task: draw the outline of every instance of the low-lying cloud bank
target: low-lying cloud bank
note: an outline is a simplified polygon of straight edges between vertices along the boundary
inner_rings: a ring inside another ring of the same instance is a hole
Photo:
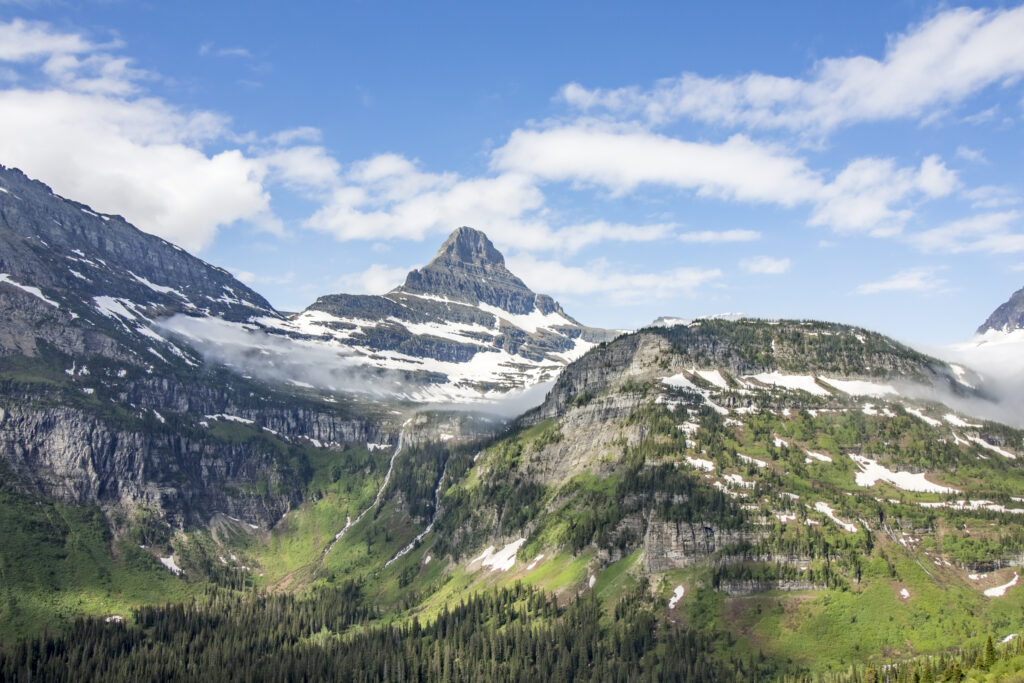
[[[918,350],[948,362],[974,371],[975,376],[969,376],[964,379],[977,390],[979,396],[971,396],[940,390],[913,397],[941,402],[958,411],[977,418],[991,420],[1024,429],[1024,330],[1009,334],[1001,333],[976,337],[970,341],[959,344],[939,347],[917,346]]]
[[[480,396],[480,400],[457,403],[430,402],[431,388],[441,386],[412,373],[369,366],[363,356],[343,346],[312,340],[292,338],[269,333],[257,328],[214,318],[197,318],[184,315],[177,315],[154,323],[158,328],[185,341],[208,362],[226,366],[241,375],[268,382],[286,384],[338,394],[354,394],[380,400],[401,400],[422,402],[425,409],[461,410],[486,413],[505,418],[514,417],[541,403],[553,382],[547,382],[502,394],[493,392]]]

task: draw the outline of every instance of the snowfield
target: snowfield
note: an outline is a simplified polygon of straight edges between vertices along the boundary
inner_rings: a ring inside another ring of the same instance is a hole
[[[668,603],[668,609],[673,610],[685,594],[685,588],[681,585],[674,588],[673,594]]]
[[[690,372],[697,375],[709,383],[721,389],[728,389],[729,387],[725,379],[717,369],[713,370],[700,370],[694,369]]]
[[[814,377],[803,375],[787,375],[774,371],[752,375],[744,376],[745,381],[752,379],[766,385],[777,386],[792,390],[802,390],[817,396],[831,396],[831,392],[817,384]]]
[[[941,426],[942,422],[939,420],[924,415],[922,411],[911,407],[905,407],[905,411],[909,414],[914,416],[925,422],[927,424],[931,426]]]
[[[1019,577],[1019,575],[1015,572],[1013,579],[1009,582],[1000,586],[990,588],[984,591],[984,595],[987,597],[1000,597],[1004,596],[1007,590],[1017,584]]]
[[[489,567],[494,571],[507,571],[514,566],[516,559],[516,555],[520,547],[527,541],[524,537],[508,544],[499,551],[495,552],[494,546],[488,546],[481,555],[471,560],[470,565],[480,563],[480,567]]]
[[[898,393],[896,389],[890,385],[880,384],[859,380],[841,380],[822,377],[821,380],[842,392],[854,396],[866,396],[878,398],[890,395],[897,395]]]
[[[858,530],[857,526],[844,521],[837,517],[830,505],[824,502],[816,502],[814,508],[816,511],[828,517],[841,528],[850,533],[854,533]]]
[[[967,435],[964,438],[986,449],[997,453],[1000,455],[1009,459],[1016,459],[1016,455],[999,447],[989,443],[977,436]]]
[[[703,470],[709,472],[715,472],[715,465],[712,461],[704,459],[691,457],[692,456],[686,456],[686,460],[689,464],[697,469]]]
[[[925,473],[894,472],[875,461],[860,455],[850,454],[849,456],[858,466],[860,470],[855,477],[856,484],[863,487],[871,487],[879,481],[883,481],[903,490],[915,492],[932,493],[960,493],[959,489],[940,485],[927,481]]]
[[[166,568],[176,575],[181,575],[183,571],[176,563],[174,559],[173,555],[166,557],[160,557],[159,560]]]
[[[9,274],[0,273],[0,283],[4,283],[19,289],[56,308],[60,307],[58,302],[52,300],[43,295],[42,291],[37,287],[20,284],[12,279]]]
[[[834,462],[830,456],[815,452],[809,451],[805,451],[806,456],[805,461],[806,463],[810,463],[814,460],[825,462]]]

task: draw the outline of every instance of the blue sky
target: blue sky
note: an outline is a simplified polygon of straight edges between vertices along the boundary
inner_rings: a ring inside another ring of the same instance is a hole
[[[323,293],[382,292],[399,283],[407,270],[426,263],[449,231],[464,223],[487,231],[528,286],[554,296],[584,324],[636,328],[661,315],[691,316],[736,311],[758,316],[815,318],[860,324],[914,342],[937,344],[966,339],[993,309],[1024,283],[1024,81],[1024,8],[1016,4],[858,3],[551,3],[316,3],[285,12],[279,3],[0,2],[0,163],[21,168],[60,192],[126,218],[237,274],[282,310],[299,310]]]

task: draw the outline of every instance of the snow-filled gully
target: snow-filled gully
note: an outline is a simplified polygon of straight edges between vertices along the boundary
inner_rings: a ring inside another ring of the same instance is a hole
[[[413,550],[416,546],[432,529],[439,513],[440,492],[446,472],[448,461],[446,460],[436,486],[434,494],[435,503],[432,517],[424,530],[419,534],[408,544],[397,552],[391,559],[386,562],[384,566],[387,567],[406,554]]]
[[[389,461],[389,467],[384,479],[379,488],[375,498],[371,505],[361,512],[354,521],[348,518],[344,527],[336,534],[334,538],[324,549],[321,556],[321,561],[343,537],[348,530],[360,522],[363,517],[377,506],[389,482],[397,456],[401,453],[405,445],[405,431],[404,427],[400,432],[398,443]]]

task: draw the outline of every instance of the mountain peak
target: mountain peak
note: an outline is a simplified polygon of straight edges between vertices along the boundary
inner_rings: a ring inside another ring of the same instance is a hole
[[[549,297],[536,294],[506,267],[504,258],[484,232],[468,227],[460,227],[449,236],[431,262],[422,268],[409,273],[404,284],[394,291],[404,293],[437,296],[474,305],[481,303],[492,305],[514,314],[528,314],[537,308],[544,314],[561,309]]]
[[[490,265],[504,267],[505,263],[503,255],[494,246],[485,233],[470,227],[464,226],[454,230],[440,248],[432,264],[437,261],[452,262],[482,266]]]
[[[1018,290],[1005,302],[999,306],[977,330],[977,334],[982,334],[990,330],[1003,331],[1010,331],[1024,327],[1024,288]]]

